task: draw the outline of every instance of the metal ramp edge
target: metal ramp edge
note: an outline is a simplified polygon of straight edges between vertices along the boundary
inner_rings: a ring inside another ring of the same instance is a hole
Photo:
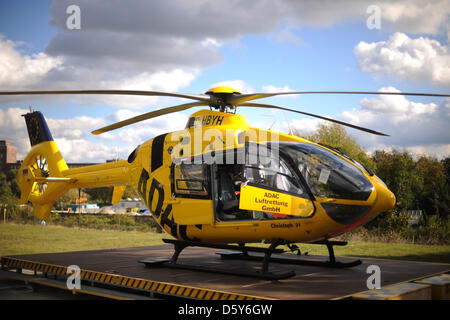
[[[67,273],[67,266],[37,262],[9,257],[1,257],[1,276],[3,277],[37,283],[37,284],[51,286],[71,291],[75,294],[76,292],[116,299],[161,298],[173,297],[181,299],[208,300],[273,300],[266,297],[262,297],[243,294],[196,287],[132,277],[117,274],[93,271],[80,269],[81,289],[69,289],[66,284],[66,279],[71,275]]]
[[[334,300],[450,300],[450,268],[449,270],[412,279],[388,285],[378,289],[367,290],[344,296],[333,299]]]

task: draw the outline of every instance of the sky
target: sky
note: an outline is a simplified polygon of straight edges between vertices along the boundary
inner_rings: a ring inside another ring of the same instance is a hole
[[[450,93],[450,0],[420,1],[328,0],[304,1],[282,0],[205,0],[195,1],[179,0],[157,1],[131,0],[57,0],[0,0],[0,90],[115,89],[149,90],[198,94],[218,85],[228,85],[245,93],[260,92],[308,91],[377,91]],[[156,109],[189,102],[185,99],[152,97],[108,96],[60,96],[0,96],[0,140],[11,140],[18,148],[18,159],[23,159],[30,148],[24,120],[21,116],[31,108],[43,112],[57,145],[67,162],[101,162],[114,158],[125,158],[139,144],[159,134],[184,128],[190,114],[201,109],[196,108],[146,121],[94,137],[90,132],[105,125]],[[304,95],[268,98],[257,101],[317,114],[387,133],[390,137],[382,137],[352,129],[346,129],[368,152],[397,149],[419,155],[425,153],[440,159],[450,155],[450,99],[411,96],[353,95]],[[306,134],[313,132],[321,120],[283,111],[253,108],[238,108],[238,113],[245,115],[252,126],[288,132],[290,127]],[[69,8],[72,4],[80,8],[78,21]]]

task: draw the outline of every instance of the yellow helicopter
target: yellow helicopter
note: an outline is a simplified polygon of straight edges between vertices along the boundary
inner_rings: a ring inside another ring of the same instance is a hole
[[[184,247],[197,246],[231,249],[236,252],[223,253],[222,257],[263,260],[262,268],[255,276],[271,279],[293,276],[292,272],[276,275],[268,271],[270,261],[338,267],[350,267],[362,263],[358,260],[348,263],[336,262],[332,246],[347,244],[329,239],[362,225],[395,206],[395,196],[374,173],[336,149],[287,134],[251,127],[244,116],[236,114],[236,109],[242,107],[274,108],[312,116],[373,134],[386,135],[376,131],[317,115],[273,105],[249,102],[256,99],[289,94],[391,94],[446,97],[450,95],[436,94],[387,92],[323,91],[244,94],[230,87],[216,87],[201,95],[147,91],[114,90],[28,91],[2,91],[0,95],[81,94],[101,94],[163,96],[193,99],[193,102],[149,112],[130,119],[118,122],[92,132],[99,134],[151,118],[200,106],[208,106],[210,110],[201,110],[191,115],[184,129],[160,135],[141,144],[125,160],[70,169],[56,146],[42,113],[35,111],[24,115],[32,148],[25,158],[17,176],[21,191],[20,204],[32,203],[35,216],[43,220],[48,219],[54,202],[72,188],[90,188],[114,186],[112,204],[119,201],[127,185],[131,185],[163,229],[178,240],[165,239],[165,242],[174,244],[175,252],[170,260],[142,260],[147,265],[159,265],[206,270],[197,266],[188,266],[176,262]],[[325,244],[329,251],[329,261],[324,262],[275,258],[270,255],[282,252],[277,246],[287,244],[292,249],[299,249],[294,244],[303,242]],[[269,248],[247,247],[245,243],[265,242],[271,244]],[[263,252],[263,256],[251,256],[247,252]],[[240,275],[255,275],[239,270]],[[222,274],[233,271],[221,270]]]

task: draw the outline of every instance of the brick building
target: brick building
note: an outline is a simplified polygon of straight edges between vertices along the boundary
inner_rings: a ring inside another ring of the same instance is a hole
[[[14,146],[13,142],[5,140],[0,140],[0,172],[6,172],[12,169],[19,169],[22,162],[17,160],[17,147]]]

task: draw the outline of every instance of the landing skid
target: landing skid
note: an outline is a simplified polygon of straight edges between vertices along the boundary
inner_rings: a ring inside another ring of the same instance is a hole
[[[349,262],[342,262],[336,261],[333,246],[337,245],[339,246],[343,246],[347,244],[347,242],[341,241],[323,241],[312,243],[315,244],[322,244],[327,246],[329,254],[329,261],[319,261],[300,259],[295,256],[295,254],[293,258],[288,258],[270,257],[270,262],[285,264],[315,266],[330,268],[348,268],[356,266],[362,264],[361,260],[356,260]],[[222,252],[217,252],[221,257],[223,259],[235,259],[255,261],[263,261],[265,257],[250,255],[246,252],[232,251],[224,251]]]
[[[248,247],[244,244],[236,245],[205,243],[193,241],[186,241],[167,239],[162,239],[166,243],[173,244],[175,251],[171,259],[149,258],[138,261],[144,263],[146,267],[162,267],[200,271],[257,278],[268,280],[280,280],[289,278],[295,276],[295,271],[277,272],[269,272],[269,262],[302,265],[307,265],[336,268],[343,268],[352,267],[361,264],[360,260],[347,263],[337,262],[334,255],[333,245],[346,245],[346,242],[338,241],[332,241],[316,242],[316,244],[325,244],[329,252],[329,261],[316,261],[285,258],[271,257],[272,254],[277,254],[285,252],[281,249],[276,249],[277,246],[283,244],[283,240],[273,241],[269,248],[253,247]],[[262,265],[261,270],[255,271],[241,269],[237,270],[205,266],[185,264],[176,262],[182,250],[189,246],[194,247],[203,247],[232,250],[233,251],[217,252],[224,259],[235,259],[257,261],[262,261]],[[249,255],[249,252],[263,253],[264,255],[254,256],[256,255]]]

